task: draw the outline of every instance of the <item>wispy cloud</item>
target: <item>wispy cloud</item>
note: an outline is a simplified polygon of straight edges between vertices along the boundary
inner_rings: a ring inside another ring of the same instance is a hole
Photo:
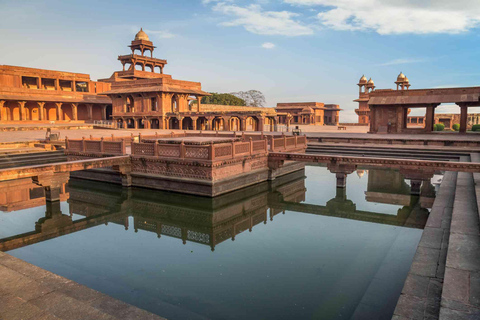
[[[397,65],[406,64],[419,63],[427,61],[426,59],[414,58],[398,58],[400,59],[395,59],[384,63],[378,64],[376,65],[379,66],[386,66]]]
[[[364,31],[374,31],[382,35],[397,34],[418,34],[447,33],[454,34],[468,31],[480,25],[480,0],[464,0],[448,1],[444,0],[430,1],[406,0],[282,0],[286,3],[299,6],[318,7],[321,11],[317,16],[322,25],[337,30]]]
[[[158,38],[164,38],[162,39],[170,38],[174,38],[176,35],[172,33],[167,30],[144,30],[147,34],[147,35],[151,36],[152,35]]]
[[[307,25],[298,20],[299,14],[287,11],[266,11],[262,10],[261,6],[254,4],[244,7],[222,3],[217,4],[213,7],[213,11],[234,17],[233,20],[221,23],[221,25],[229,27],[237,26],[241,26],[251,33],[266,35],[299,36],[313,34],[313,29]]]
[[[262,44],[261,47],[265,49],[273,49],[275,48],[275,44],[270,42],[266,42]]]

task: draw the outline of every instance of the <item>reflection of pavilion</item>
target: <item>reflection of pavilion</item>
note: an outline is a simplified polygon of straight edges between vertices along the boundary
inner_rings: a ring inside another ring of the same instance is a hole
[[[70,197],[68,201],[70,210],[69,215],[61,214],[59,202],[47,202],[45,217],[36,222],[34,231],[18,235],[0,240],[0,250],[7,251],[103,224],[111,223],[123,225],[127,231],[129,227],[129,217],[133,217],[135,231],[142,230],[154,233],[159,237],[163,235],[180,239],[184,243],[191,241],[210,246],[212,250],[219,244],[228,239],[234,240],[237,235],[247,230],[251,231],[255,226],[273,219],[275,215],[288,210],[306,213],[344,218],[369,222],[417,228],[423,228],[428,212],[419,202],[419,196],[408,196],[408,203],[402,198],[403,208],[399,209],[397,216],[357,210],[355,204],[346,197],[346,188],[337,188],[336,197],[328,201],[325,206],[301,203],[305,200],[305,180],[304,171],[298,171],[272,181],[259,184],[217,197],[211,198],[157,191],[146,192],[142,189],[130,189],[103,183],[81,180],[71,180],[69,184]],[[398,184],[403,191],[407,185],[400,179]],[[369,185],[368,197],[370,191],[377,190],[375,184]],[[84,217],[72,220],[74,213]],[[377,174],[373,173],[372,182]]]
[[[0,182],[0,211],[8,212],[13,211],[36,207],[45,204],[45,192],[44,187],[41,187],[34,183],[30,177],[25,179],[20,179]],[[64,182],[60,188],[60,200],[65,201],[68,197],[68,190],[66,190],[66,185]]]

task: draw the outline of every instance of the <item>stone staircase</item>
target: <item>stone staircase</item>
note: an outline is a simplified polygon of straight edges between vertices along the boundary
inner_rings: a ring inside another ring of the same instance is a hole
[[[315,154],[318,153],[334,155],[340,155],[366,157],[395,158],[429,160],[436,160],[445,161],[454,160],[458,161],[461,155],[470,156],[471,150],[464,148],[453,148],[447,149],[444,147],[440,149],[436,147],[420,146],[404,146],[388,145],[384,146],[370,145],[340,144],[318,143],[308,143],[306,152]]]
[[[460,319],[480,319],[480,222],[479,218],[480,184],[480,173],[454,172],[446,172],[428,219],[400,297],[392,319],[439,319],[443,320]],[[460,161],[480,162],[480,153],[473,153],[469,155],[461,155]]]
[[[7,152],[0,152],[0,169],[1,169],[30,166],[37,165],[53,163],[63,162],[67,161],[67,157],[62,150],[56,151],[40,151],[24,150],[28,152],[21,153]]]

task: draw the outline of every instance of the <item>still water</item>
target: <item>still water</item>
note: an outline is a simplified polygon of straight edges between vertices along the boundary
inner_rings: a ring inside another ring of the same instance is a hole
[[[325,167],[307,166],[305,170],[278,179],[272,183],[265,183],[212,199],[141,189],[124,189],[111,185],[71,179],[64,195],[65,202],[28,208],[26,200],[18,211],[14,205],[0,207],[9,212],[0,212],[0,247],[11,255],[124,301],[169,319],[390,319],[409,269],[435,194],[434,187],[425,181],[419,196],[411,196],[409,181],[404,179],[399,172],[388,170],[360,170],[348,176],[346,189],[336,189],[334,176]]]

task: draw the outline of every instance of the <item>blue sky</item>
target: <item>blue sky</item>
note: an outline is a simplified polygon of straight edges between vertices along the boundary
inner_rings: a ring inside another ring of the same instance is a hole
[[[205,91],[228,92],[255,89],[265,94],[269,107],[279,102],[317,101],[340,104],[344,111],[340,121],[351,122],[357,120],[353,110],[357,106],[353,101],[358,95],[357,83],[362,74],[374,80],[377,88],[393,88],[396,77],[403,70],[414,88],[480,85],[480,46],[478,28],[480,20],[480,1],[476,0],[320,0],[226,0],[92,1],[16,1],[0,0],[0,37],[0,64],[14,65],[86,73],[90,74],[92,79],[105,78],[121,68],[116,56],[130,52],[128,46],[140,27],[144,29],[157,47],[153,55],[168,60],[165,72],[178,79],[200,81]]]

